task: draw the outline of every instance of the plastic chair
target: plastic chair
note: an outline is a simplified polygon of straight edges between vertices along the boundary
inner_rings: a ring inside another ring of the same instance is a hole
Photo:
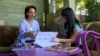
[[[94,31],[90,31],[92,30],[88,31],[81,31],[82,35],[81,36],[83,48],[83,52],[85,56],[91,56],[90,51],[88,47],[87,40],[88,36],[92,36],[93,40],[94,38],[94,44],[95,42],[98,53],[98,56],[100,56],[100,40],[99,42],[100,38],[100,33],[98,33]]]

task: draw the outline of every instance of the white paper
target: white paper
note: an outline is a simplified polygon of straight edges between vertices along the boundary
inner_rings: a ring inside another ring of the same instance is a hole
[[[37,35],[34,43],[37,45],[41,46],[42,47],[46,47],[50,46],[59,45],[61,43],[52,42],[52,38],[57,36],[58,32],[39,32]]]
[[[13,48],[12,51],[23,50],[28,50],[29,48],[22,47],[20,48]]]

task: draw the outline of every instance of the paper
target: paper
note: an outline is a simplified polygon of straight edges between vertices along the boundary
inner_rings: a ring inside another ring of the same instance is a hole
[[[12,51],[23,50],[28,50],[29,48],[22,47],[20,48],[13,48]]]
[[[46,47],[50,46],[59,45],[60,43],[53,42],[51,41],[53,37],[56,37],[58,33],[59,32],[39,32],[36,37],[34,44],[38,45],[42,47]]]
[[[62,49],[58,49],[55,51],[60,51],[70,53],[75,51],[79,49],[78,47],[67,47],[69,48]]]

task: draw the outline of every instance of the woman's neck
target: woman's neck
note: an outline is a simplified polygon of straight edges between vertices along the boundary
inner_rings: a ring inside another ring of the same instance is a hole
[[[32,18],[27,18],[27,21],[30,22],[34,19]]]
[[[27,20],[30,25],[32,25],[33,19],[29,19],[29,17]]]

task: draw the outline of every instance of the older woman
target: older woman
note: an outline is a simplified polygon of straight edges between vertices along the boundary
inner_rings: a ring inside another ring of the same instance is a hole
[[[25,9],[25,19],[24,19],[20,22],[19,29],[19,34],[20,32],[19,36],[18,40],[19,39],[21,43],[30,42],[34,41],[35,37],[40,30],[39,24],[37,20],[35,20],[36,11],[36,7],[34,6],[27,6]],[[19,45],[18,42],[17,44]]]

